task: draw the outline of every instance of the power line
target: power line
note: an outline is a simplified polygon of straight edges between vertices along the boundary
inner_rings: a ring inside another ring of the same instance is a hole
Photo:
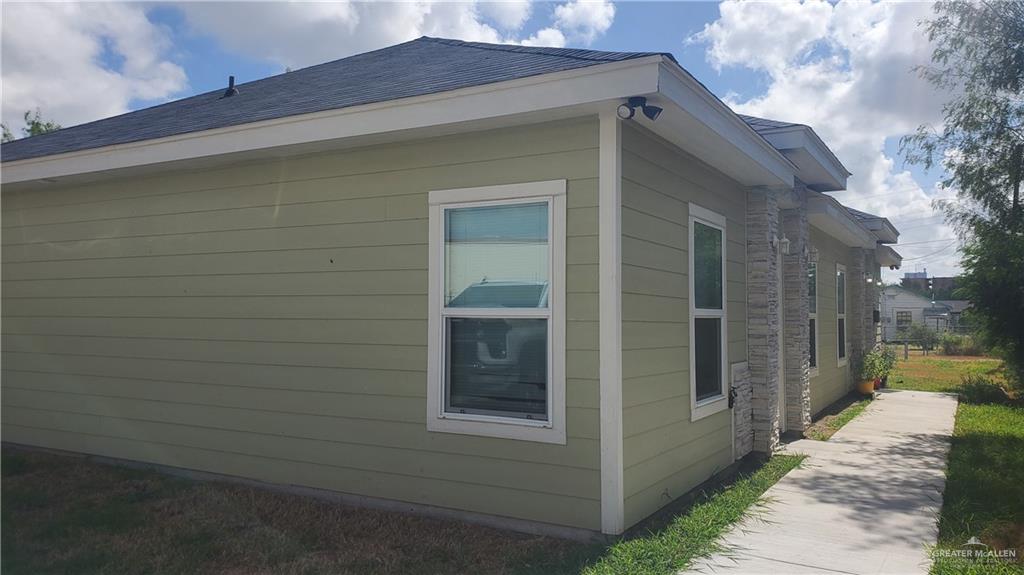
[[[904,216],[897,216],[891,219],[899,221],[901,223],[909,223],[911,222],[932,219],[939,217],[943,217],[946,215],[942,213],[934,213],[933,211],[933,215],[924,217],[913,218],[905,220],[900,219]],[[913,215],[917,213],[927,213],[923,211],[918,211],[916,212],[909,212],[905,215]]]
[[[944,241],[948,241],[952,239],[954,240],[957,238],[942,238],[942,239],[923,241],[916,242],[902,243],[896,244],[897,247],[917,245],[925,244],[936,243]]]
[[[908,231],[916,229],[925,228],[934,228],[939,226],[943,222],[933,222],[924,224],[903,228],[899,228],[899,231],[901,234]]]
[[[937,251],[925,255],[912,258],[905,258],[902,260],[903,262],[910,261],[919,260],[933,256],[941,253],[945,251],[957,243],[959,242],[955,239],[953,242]]]

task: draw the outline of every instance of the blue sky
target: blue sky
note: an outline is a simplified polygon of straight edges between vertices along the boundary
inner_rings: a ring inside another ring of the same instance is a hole
[[[922,123],[936,123],[943,98],[911,73],[912,66],[926,62],[931,50],[916,29],[916,22],[931,15],[928,4],[805,1],[764,3],[563,1],[542,4],[513,0],[501,3],[304,4],[300,3],[219,4],[207,3],[3,4],[3,120],[16,127],[22,110],[38,107],[62,125],[71,125],[193,94],[223,88],[229,73],[242,82],[403,41],[423,34],[476,40],[536,43],[608,50],[669,52],[701,82],[738,111],[812,125],[853,173],[848,190],[835,195],[846,204],[887,216],[906,231],[901,239],[909,270],[926,266],[939,275],[956,271],[955,249],[932,255],[952,233],[931,210],[930,199],[951,195],[935,188],[940,175],[903,164],[897,150],[899,138]]]

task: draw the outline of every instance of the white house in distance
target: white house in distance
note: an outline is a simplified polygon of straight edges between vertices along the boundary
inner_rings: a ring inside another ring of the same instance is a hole
[[[926,297],[900,286],[888,285],[883,288],[880,304],[883,341],[895,341],[899,339],[899,332],[915,324],[922,324],[938,332],[942,332],[958,327],[960,314],[966,309],[969,303],[960,300],[940,301],[933,301]]]
[[[495,45],[425,38],[2,145],[3,360],[2,428],[4,441],[329,491],[354,503],[433,512],[515,529],[571,536],[621,533],[752,451],[775,450],[781,432],[803,430],[815,414],[851,389],[850,361],[874,345],[879,266],[899,266],[895,229],[883,218],[848,210],[826,192],[845,189],[849,172],[809,126],[737,115],[681,67],[672,55]]]

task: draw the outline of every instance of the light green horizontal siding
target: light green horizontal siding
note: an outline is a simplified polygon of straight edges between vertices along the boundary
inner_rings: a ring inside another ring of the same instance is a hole
[[[597,119],[567,121],[221,167],[3,194],[3,431],[5,440],[379,497],[594,529],[600,528],[597,242]],[[427,191],[551,179],[568,179],[567,264],[567,442],[566,446],[426,432]]]
[[[689,347],[688,222],[690,201],[727,217],[727,264],[728,357],[730,363],[746,360],[745,193],[738,184],[655,136],[627,125],[623,135],[622,229],[623,405],[625,523],[630,526],[701,483],[732,460],[730,410],[690,423]]]
[[[818,275],[817,307],[818,341],[818,374],[810,378],[811,414],[816,414],[849,392],[852,384],[849,373],[849,364],[839,368],[837,356],[836,270],[836,263],[850,266],[850,249],[839,241],[812,226],[810,230],[810,245],[818,251],[817,271]],[[849,322],[851,306],[850,287],[852,279],[847,275],[847,321]],[[847,328],[847,338],[849,338],[849,328]]]

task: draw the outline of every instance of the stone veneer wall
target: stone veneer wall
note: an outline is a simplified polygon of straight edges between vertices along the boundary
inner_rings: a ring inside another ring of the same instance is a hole
[[[732,388],[735,398],[733,407],[735,459],[739,459],[750,453],[753,449],[754,438],[752,412],[752,392],[748,362],[742,362],[731,365],[731,374]]]
[[[875,250],[864,250],[864,268],[872,277],[872,283],[865,285],[865,295],[863,303],[863,314],[865,325],[865,332],[864,345],[866,350],[873,349],[879,340],[878,325],[874,323],[873,313],[879,303],[879,295],[880,275],[876,261],[876,255]]]
[[[779,214],[777,196],[770,190],[754,188],[748,192],[746,217],[747,233],[746,241],[747,261],[747,316],[748,360],[752,392],[753,450],[771,453],[779,445],[778,380],[778,354],[779,346],[778,319],[779,289],[777,274],[777,253],[771,241],[779,235]]]
[[[808,282],[809,236],[806,202],[806,190],[798,186],[795,191],[799,204],[797,208],[782,210],[782,229],[790,244],[789,253],[783,255],[784,322],[785,366],[785,400],[784,413],[787,431],[803,431],[810,425],[811,415],[809,349],[809,303]]]
[[[735,398],[732,409],[733,434],[735,438],[733,444],[736,450],[735,456],[736,460],[754,450],[754,409],[752,404],[754,397],[754,392],[751,388],[751,371],[749,363],[743,362],[732,364],[732,392]]]
[[[861,248],[851,248],[849,262],[847,269],[847,300],[846,304],[847,316],[847,326],[848,354],[853,370],[863,355],[865,347],[865,336],[867,329],[862,311],[865,307],[866,295],[866,283],[864,273],[865,250]],[[858,374],[853,373],[854,383]]]

